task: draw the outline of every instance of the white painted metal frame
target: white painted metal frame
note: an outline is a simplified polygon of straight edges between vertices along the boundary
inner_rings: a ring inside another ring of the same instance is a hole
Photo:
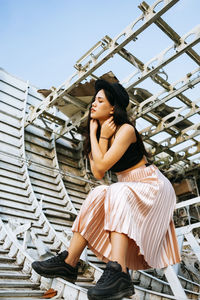
[[[141,117],[150,112],[160,105],[177,96],[189,88],[193,87],[200,82],[200,67],[193,69],[189,74],[187,74],[180,79],[169,85],[169,91],[166,96],[166,90],[165,88],[153,95],[149,98],[144,101],[135,108],[135,116],[137,117]],[[192,107],[196,106],[196,110],[198,107],[196,105],[200,100],[200,99],[195,100],[197,101],[191,103]],[[177,89],[176,86],[180,86]],[[168,114],[166,118],[169,116]]]
[[[105,45],[105,41],[97,43],[93,48],[86,53],[78,62],[78,68],[79,70],[75,73],[68,79],[59,87],[54,91],[38,106],[33,109],[29,114],[26,119],[25,126],[27,126],[31,123],[37,118],[46,110],[57,102],[71,90],[75,85],[83,80],[89,76],[94,71],[109,59],[115,54],[117,53],[127,44],[154,22],[158,18],[179,1],[180,0],[158,0],[147,10],[149,11],[144,13],[123,30],[120,34],[115,37],[110,44]],[[93,50],[100,46],[104,49],[103,54],[106,54],[98,62],[98,58],[102,56],[102,49],[100,50],[100,54],[93,54]],[[163,3],[163,7],[157,12],[154,11],[159,3]],[[134,30],[137,23],[143,23],[138,29]],[[89,60],[84,65],[80,64],[85,60]],[[120,38],[125,38],[122,42],[118,43]],[[107,54],[104,53],[107,51]]]
[[[184,291],[176,274],[176,273],[172,267],[173,266],[169,266],[166,268],[164,268],[164,272],[176,299],[188,299]],[[176,230],[177,237],[182,236],[180,237],[185,236],[185,237],[188,241],[191,247],[200,262],[200,246],[197,242],[192,233],[192,229],[195,228],[199,228],[200,226],[200,222],[194,224],[178,228]],[[176,205],[176,209],[189,206],[199,202],[200,201],[200,197],[196,197],[196,198],[181,202]]]
[[[142,102],[138,107],[138,112],[133,109],[133,115],[149,120],[151,119],[148,113],[153,112],[154,109],[174,97],[178,97],[182,101],[188,105],[192,105],[190,112],[185,116],[179,115],[182,113],[182,109],[174,111],[166,116],[164,119],[160,120],[158,126],[153,118],[151,127],[145,129],[145,138],[146,142],[153,146],[154,142],[150,137],[163,131],[170,132],[173,136],[177,135],[173,131],[176,125],[183,120],[187,120],[192,115],[199,112],[199,108],[198,103],[193,103],[181,93],[199,83],[199,76],[194,78],[195,73],[199,72],[199,68],[191,72],[180,80],[170,85],[159,74],[161,68],[175,59],[183,53],[187,53],[198,65],[200,62],[199,55],[191,48],[200,41],[200,26],[197,26],[181,37],[161,18],[161,15],[178,1],[156,1],[151,7],[146,2],[142,2],[139,7],[144,13],[129,25],[118,35],[113,39],[107,36],[97,43],[80,58],[75,65],[77,72],[72,75],[68,80],[57,89],[53,90],[49,97],[43,101],[40,105],[34,108],[27,118],[26,126],[35,120],[38,116],[45,116],[44,112],[54,105],[59,105],[60,100],[68,103],[72,103],[81,110],[71,117],[70,124],[66,121],[64,126],[59,126],[56,130],[56,139],[70,131],[77,129],[87,114],[87,105],[79,99],[73,97],[68,94],[73,87],[88,76],[95,77],[92,72],[114,55],[117,53],[138,69],[121,82],[127,89],[131,91],[133,87],[143,81],[148,77],[164,87],[160,94],[157,94]],[[148,27],[153,22],[167,35],[173,40],[174,44],[168,47],[146,63],[142,63],[124,48],[131,40],[135,40],[140,33]],[[188,159],[199,151],[200,147],[198,144],[196,152],[189,155],[187,150],[184,159],[185,164],[194,165],[193,161]],[[173,151],[165,149],[160,144],[154,155],[158,155],[163,150],[173,157]],[[161,2],[165,6],[158,12],[153,11]],[[174,164],[182,159],[182,156],[177,156],[170,164]],[[183,86],[176,91],[176,86],[181,82]],[[163,160],[164,165],[159,167],[168,167],[168,162]],[[162,98],[162,94],[168,91],[168,95]],[[193,39],[187,44],[188,38]],[[86,114],[82,118],[82,111]],[[192,137],[186,135],[188,140]],[[156,126],[158,128],[152,130]]]
[[[143,81],[148,77],[153,75],[158,72],[161,68],[175,59],[187,50],[197,44],[200,40],[200,26],[197,26],[190,31],[186,34],[180,39],[181,44],[177,46],[174,45],[174,44],[170,46],[154,57],[146,63],[144,65],[144,70],[141,72],[139,69],[133,73],[129,75],[123,80],[121,82],[125,87],[128,91],[133,87],[134,87]],[[194,35],[194,40],[187,44],[185,41],[190,35]],[[167,57],[167,53],[171,51],[172,50],[175,52],[169,58],[165,58],[166,55]],[[135,81],[131,82],[136,76],[137,78]],[[154,63],[156,64],[152,66],[153,62]]]

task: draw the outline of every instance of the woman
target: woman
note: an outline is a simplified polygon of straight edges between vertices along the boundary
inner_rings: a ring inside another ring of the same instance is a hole
[[[74,234],[68,250],[55,257],[42,262],[34,262],[32,266],[35,271],[44,277],[61,277],[72,282],[76,281],[78,269],[77,265],[82,252],[87,245],[100,259],[107,263],[103,274],[95,286],[88,291],[88,299],[120,299],[134,294],[134,288],[129,275],[128,268],[135,270],[153,268],[162,268],[168,265],[180,262],[180,258],[173,221],[173,211],[177,200],[172,186],[166,177],[153,165],[148,164],[146,159],[147,153],[141,138],[138,132],[128,119],[126,109],[129,102],[129,97],[123,86],[117,83],[111,84],[104,80],[97,80],[95,84],[96,92],[90,108],[88,123],[88,136],[86,140],[85,149],[89,157],[92,173],[97,179],[101,179],[108,170],[116,172],[119,182],[109,185],[101,185],[93,189],[85,200],[72,228]]]

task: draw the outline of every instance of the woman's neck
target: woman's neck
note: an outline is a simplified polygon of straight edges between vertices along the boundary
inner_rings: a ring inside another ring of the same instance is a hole
[[[101,128],[102,125],[107,119],[103,120],[98,120]]]

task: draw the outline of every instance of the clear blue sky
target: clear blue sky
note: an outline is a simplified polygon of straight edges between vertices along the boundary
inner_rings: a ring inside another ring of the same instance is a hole
[[[74,71],[73,65],[83,54],[106,34],[113,38],[125,28],[130,23],[138,17],[141,13],[137,6],[143,1],[135,0],[102,0],[100,1],[90,0],[0,0],[0,34],[1,38],[0,55],[0,66],[8,72],[24,80],[29,80],[30,83],[40,88],[48,88],[52,86],[56,87],[63,83]],[[187,32],[199,23],[200,0],[180,0],[163,18],[181,35]],[[172,44],[169,38],[166,38],[154,24],[153,26],[140,36],[138,40],[130,50],[140,59],[145,62],[158,53],[163,49]],[[128,65],[121,67],[121,71],[117,70],[115,64],[112,69],[121,80],[131,72],[130,67]],[[150,5],[156,1],[147,0]],[[199,46],[196,46],[196,50],[199,50]]]

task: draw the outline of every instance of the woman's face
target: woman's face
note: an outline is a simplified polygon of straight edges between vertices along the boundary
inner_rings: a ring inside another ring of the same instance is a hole
[[[95,100],[92,104],[91,111],[91,118],[94,119],[99,120],[100,122],[100,123],[108,119],[113,113],[113,108],[114,108],[107,99],[105,95],[104,90],[100,90],[96,95]]]

